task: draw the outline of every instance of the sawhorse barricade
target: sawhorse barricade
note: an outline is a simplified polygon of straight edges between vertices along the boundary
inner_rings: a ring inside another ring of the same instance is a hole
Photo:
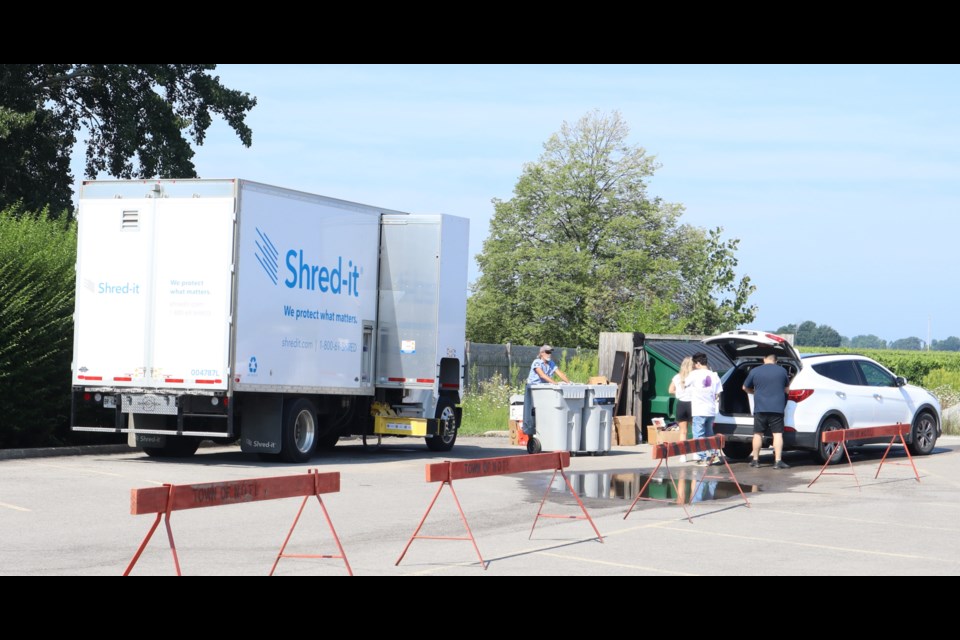
[[[482,459],[457,462],[446,462],[426,465],[426,483],[437,482],[441,483],[416,529],[397,560],[395,566],[400,564],[415,539],[471,541],[482,566],[486,570],[487,564],[480,552],[452,483],[457,480],[548,470],[554,471],[540,505],[528,538],[532,537],[533,532],[540,518],[587,520],[596,534],[597,539],[603,542],[603,538],[563,470],[570,465],[570,452],[554,452],[548,453]],[[449,487],[467,533],[467,537],[435,536],[418,535],[445,485]],[[552,487],[553,481],[559,473],[584,515],[564,515],[543,513],[543,508]]]
[[[176,511],[296,497],[304,497],[296,516],[270,571],[273,574],[281,558],[340,559],[344,561],[348,574],[352,576],[352,570],[320,494],[340,492],[340,472],[321,473],[313,469],[301,475],[250,479],[190,485],[165,484],[161,487],[155,487],[131,490],[131,515],[156,514],[156,519],[123,574],[125,576],[130,574],[163,518],[177,576],[182,575],[170,521],[171,512]],[[308,500],[312,495],[317,498],[340,555],[284,554],[285,550],[302,514]]]
[[[644,493],[660,468],[665,462],[668,475],[677,495],[682,495],[669,466],[669,458],[675,456],[696,454],[713,450],[720,452],[720,458],[725,466],[729,476],[721,476],[710,474],[710,467],[706,467],[700,477],[692,494],[691,499],[697,495],[700,488],[704,481],[710,479],[728,479],[733,481],[749,509],[750,504],[726,459],[722,452],[724,441],[724,435],[717,435],[712,437],[659,444],[652,449],[652,457],[659,462],[639,491],[636,497],[624,516],[625,520],[640,500],[659,502],[673,503],[675,501],[657,498],[643,497]],[[681,498],[680,503],[684,510],[688,520],[692,524],[692,519],[684,501]]]
[[[821,436],[822,443],[837,443],[837,449],[830,455],[817,476],[809,483],[808,488],[816,482],[822,475],[849,475],[854,477],[859,490],[861,487],[850,457],[847,443],[871,439],[887,437],[891,438],[878,467],[874,479],[878,478],[880,471],[885,463],[895,465],[905,466],[909,463],[915,475],[917,481],[920,482],[920,478],[903,435],[911,429],[909,424],[898,424],[897,425],[824,431]],[[825,470],[832,463],[834,456],[838,455],[839,450],[843,451],[850,468],[850,472],[831,472]],[[887,461],[888,454],[898,439],[903,447],[908,459],[908,463]]]

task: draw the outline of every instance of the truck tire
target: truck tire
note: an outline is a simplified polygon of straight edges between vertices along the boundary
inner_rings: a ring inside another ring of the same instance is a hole
[[[200,438],[177,436],[166,436],[166,442],[164,446],[160,447],[143,447],[143,451],[150,457],[161,458],[180,458],[193,456],[196,452],[200,443]]]
[[[427,448],[435,452],[447,452],[452,449],[456,441],[459,428],[459,421],[454,402],[449,397],[441,396],[438,401],[436,412],[436,418],[439,422],[437,435],[426,438]]]
[[[279,455],[281,460],[292,463],[301,463],[308,462],[311,458],[317,445],[318,421],[316,409],[312,402],[304,398],[299,398],[291,402],[285,407],[281,441],[281,451]]]

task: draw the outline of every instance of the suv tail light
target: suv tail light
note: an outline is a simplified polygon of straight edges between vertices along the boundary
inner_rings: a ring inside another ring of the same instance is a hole
[[[788,393],[788,401],[793,401],[798,403],[810,397],[814,393],[814,389],[799,389],[797,390],[790,390]]]

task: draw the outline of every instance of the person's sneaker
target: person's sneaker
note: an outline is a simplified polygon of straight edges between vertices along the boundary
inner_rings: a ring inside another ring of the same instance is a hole
[[[773,466],[774,469],[779,470],[789,469],[791,466],[781,460],[780,461],[776,461],[774,465]]]
[[[752,459],[751,459],[749,463],[749,467],[752,468],[760,468],[760,464],[758,460]]]
[[[715,466],[723,464],[723,463],[722,459],[720,455],[715,455],[710,458],[710,460],[709,464],[713,466]]]

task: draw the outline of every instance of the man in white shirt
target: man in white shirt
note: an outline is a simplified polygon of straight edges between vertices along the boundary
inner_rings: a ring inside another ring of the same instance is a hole
[[[696,439],[714,436],[713,425],[717,410],[717,399],[722,390],[720,376],[709,368],[708,359],[706,353],[698,352],[693,355],[694,369],[687,378],[685,382],[685,387],[689,394],[691,404],[693,437]],[[707,452],[701,452],[697,454],[696,464],[704,466],[720,462],[719,451],[712,450]]]

